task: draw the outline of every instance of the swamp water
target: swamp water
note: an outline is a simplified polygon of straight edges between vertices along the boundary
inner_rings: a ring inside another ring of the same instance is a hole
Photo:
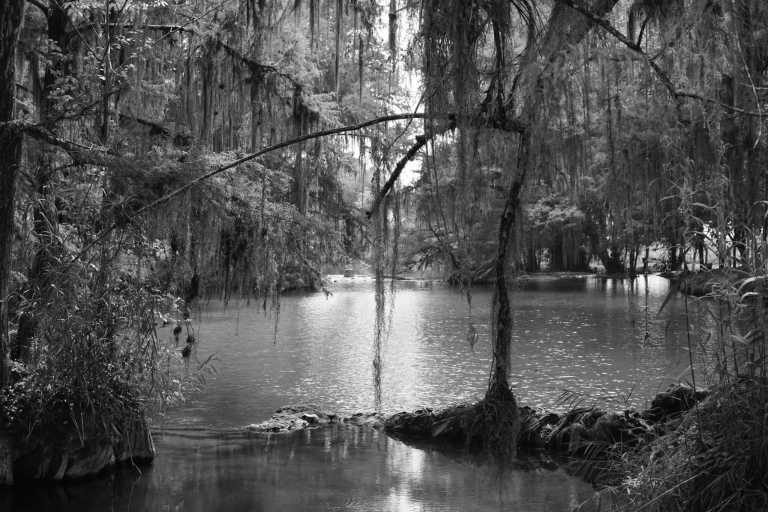
[[[457,510],[568,511],[593,495],[592,487],[546,459],[521,459],[502,473],[483,460],[408,446],[373,429],[337,426],[284,435],[246,435],[240,427],[265,420],[280,406],[301,403],[344,414],[375,410],[372,339],[374,320],[373,284],[369,279],[332,276],[331,294],[292,294],[281,299],[277,338],[274,334],[274,321],[254,305],[209,303],[197,317],[199,361],[215,352],[216,375],[190,403],[172,412],[157,425],[158,459],[140,475],[132,468],[89,482],[31,490],[19,489],[0,491],[0,510],[83,510],[168,511],[248,510],[261,511],[321,510]],[[515,317],[512,378],[519,403],[557,410],[576,403],[614,408],[641,407],[657,392],[685,376],[688,359],[681,304],[673,300],[657,315],[668,289],[667,280],[654,276],[634,282],[594,278],[535,278],[521,285],[513,294]],[[473,290],[471,318],[465,297],[440,284],[398,281],[389,335],[382,345],[381,411],[387,413],[475,400],[483,395],[487,380],[490,354],[488,325],[490,290]],[[159,336],[171,338],[170,328],[164,328]],[[478,336],[468,336],[470,321]]]

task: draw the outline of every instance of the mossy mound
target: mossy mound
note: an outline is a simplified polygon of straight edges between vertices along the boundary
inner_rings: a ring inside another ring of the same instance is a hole
[[[357,413],[348,416],[344,416],[322,410],[316,406],[306,405],[299,405],[279,408],[270,418],[263,422],[248,425],[244,428],[250,433],[287,433],[335,424],[355,426],[366,426],[377,428],[383,427],[383,415],[376,413]]]
[[[607,412],[594,407],[574,409],[563,414],[541,411],[526,406],[518,408],[519,424],[516,441],[519,450],[547,449],[574,456],[593,458],[600,457],[617,448],[625,450],[650,441],[676,427],[685,412],[708,395],[703,391],[696,391],[686,385],[674,385],[654,398],[650,408],[642,412],[631,410],[620,412]],[[394,437],[409,441],[428,441],[440,444],[478,446],[476,417],[481,414],[481,404],[463,404],[439,410],[423,409],[412,412],[401,412],[387,418],[384,423],[385,431]]]

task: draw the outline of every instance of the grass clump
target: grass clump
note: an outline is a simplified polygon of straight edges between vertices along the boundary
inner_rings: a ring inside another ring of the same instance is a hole
[[[677,428],[636,452],[627,456],[624,466],[636,471],[621,484],[630,502],[628,509],[653,511],[745,511],[768,510],[768,384],[749,379],[718,386],[709,398],[685,415]]]
[[[621,510],[710,512],[768,510],[768,352],[768,276],[754,276],[717,286],[705,298],[698,301],[698,310],[705,319],[699,322],[698,344],[689,344],[693,365],[695,353],[700,373],[713,384],[708,397],[678,419],[670,421],[655,440],[621,457],[617,465],[626,477],[623,482],[612,490],[623,497]]]

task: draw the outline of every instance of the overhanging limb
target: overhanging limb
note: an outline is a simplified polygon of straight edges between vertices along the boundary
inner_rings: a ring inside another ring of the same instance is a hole
[[[242,164],[274,151],[309,140],[327,136],[357,131],[367,127],[387,122],[410,119],[417,119],[450,117],[446,115],[440,115],[420,113],[408,113],[383,116],[352,125],[318,131],[275,144],[224,165],[218,167],[194,179],[139,209],[131,215],[111,225],[103,230],[70,261],[70,265],[81,259],[86,254],[97,244],[102,241],[119,226],[132,221],[146,212],[153,209],[188,190],[195,185]]]

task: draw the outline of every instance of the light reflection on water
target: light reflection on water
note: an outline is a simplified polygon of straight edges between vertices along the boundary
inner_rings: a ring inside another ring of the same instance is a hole
[[[218,376],[191,403],[171,413],[165,424],[222,427],[243,425],[264,420],[279,406],[309,402],[325,409],[345,413],[374,410],[372,347],[374,316],[373,286],[369,279],[336,277],[331,287],[334,295],[298,294],[282,298],[277,344],[273,337],[273,319],[254,306],[210,303],[201,315],[198,359],[216,352]],[[687,364],[679,302],[674,299],[657,315],[667,291],[667,280],[649,275],[646,313],[646,281],[641,277],[631,287],[629,281],[587,278],[534,279],[512,292],[515,319],[511,377],[521,404],[556,409],[564,389],[575,393],[587,402],[611,407],[640,406],[668,384],[684,377]],[[382,408],[385,413],[478,399],[484,392],[488,375],[490,350],[489,333],[490,289],[474,289],[471,321],[479,335],[474,347],[467,341],[468,309],[465,298],[453,289],[421,282],[399,282],[389,336],[383,347]]]
[[[485,511],[508,510],[537,512],[569,510],[593,495],[591,487],[545,460],[523,459],[501,473],[497,467],[427,449],[414,449],[371,429],[337,427],[269,437],[221,436],[203,432],[178,432],[159,436],[157,440],[161,456],[140,477],[128,467],[116,475],[84,483],[9,493],[0,491],[0,509],[5,510],[63,511],[112,510],[117,512],[150,511],[339,511]]]

